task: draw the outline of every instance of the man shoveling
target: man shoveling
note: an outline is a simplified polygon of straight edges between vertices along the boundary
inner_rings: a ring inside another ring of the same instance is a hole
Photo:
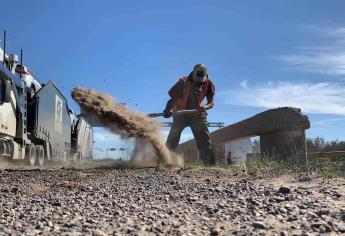
[[[207,113],[206,111],[214,106],[214,102],[215,88],[213,82],[208,77],[206,66],[202,64],[195,65],[193,70],[187,77],[183,77],[170,89],[168,93],[171,98],[167,103],[164,111],[163,111],[165,119],[173,116],[173,123],[167,139],[166,145],[173,151],[175,151],[179,143],[181,134],[185,127],[190,126],[196,142],[199,152],[199,159],[203,161],[207,165],[211,165],[215,164],[209,132],[207,125]],[[203,101],[206,96],[207,104],[203,104]]]

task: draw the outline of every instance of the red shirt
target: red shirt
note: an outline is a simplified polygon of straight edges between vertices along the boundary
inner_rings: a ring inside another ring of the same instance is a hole
[[[180,78],[178,82],[169,90],[169,96],[175,100],[177,104],[175,104],[175,110],[190,109],[196,109],[200,108],[205,97],[207,98],[207,103],[213,102],[213,98],[215,94],[215,87],[212,81],[208,79],[200,85],[195,84],[190,76]]]

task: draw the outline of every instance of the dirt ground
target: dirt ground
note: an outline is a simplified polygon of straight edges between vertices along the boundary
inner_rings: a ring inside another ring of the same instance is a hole
[[[163,234],[174,235],[316,235],[321,234],[330,235],[345,234],[345,178],[325,178],[312,175],[274,172],[256,176],[234,173],[227,169],[202,169],[198,168],[177,170],[139,169],[111,169],[101,168],[79,169],[56,168],[48,170],[20,170],[6,169],[0,170],[0,235],[39,235],[159,235]]]

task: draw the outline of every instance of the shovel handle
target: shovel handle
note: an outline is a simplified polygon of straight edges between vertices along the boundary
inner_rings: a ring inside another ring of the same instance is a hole
[[[164,116],[164,113],[152,113],[150,114],[147,115],[152,118]]]
[[[199,112],[200,111],[196,109],[193,109],[189,110],[183,110],[172,112],[172,115],[170,116],[175,117],[180,115],[191,114],[198,114]],[[164,113],[152,113],[150,114],[147,115],[152,118],[164,116]]]

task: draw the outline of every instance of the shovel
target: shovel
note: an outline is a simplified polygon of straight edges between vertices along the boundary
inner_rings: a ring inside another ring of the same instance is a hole
[[[175,117],[181,115],[193,114],[197,114],[201,112],[200,111],[196,109],[192,109],[190,110],[181,110],[172,112],[171,117]],[[152,118],[164,116],[164,113],[152,113],[150,114],[147,115]]]

